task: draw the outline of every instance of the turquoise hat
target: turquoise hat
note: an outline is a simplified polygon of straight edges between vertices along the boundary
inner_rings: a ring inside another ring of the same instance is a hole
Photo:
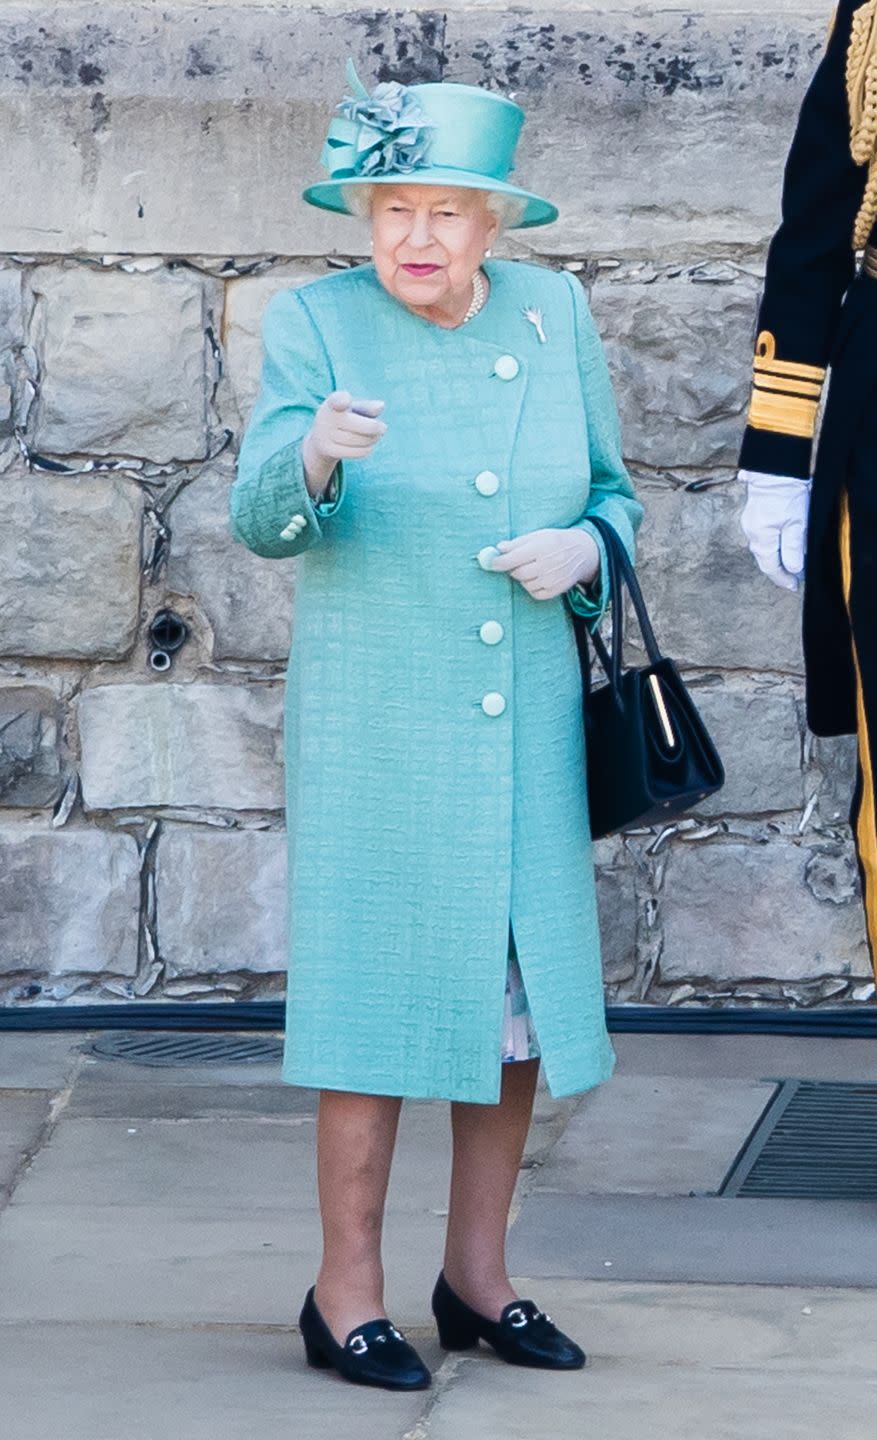
[[[507,181],[513,167],[515,149],[525,119],[523,110],[511,100],[479,87],[449,83],[425,83],[405,87],[395,82],[379,84],[371,95],[361,83],[350,60],[346,75],[355,95],[345,97],[331,123],[320,161],[330,179],[307,187],[302,198],[316,207],[342,213],[351,213],[343,192],[349,187],[376,184],[446,185],[488,191],[520,199],[525,208],[514,229],[551,224],[558,216],[558,209],[546,200]]]

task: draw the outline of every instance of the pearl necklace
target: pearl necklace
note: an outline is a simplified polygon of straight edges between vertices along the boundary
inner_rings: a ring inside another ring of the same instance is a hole
[[[468,309],[460,324],[465,326],[484,306],[487,296],[485,281],[479,268],[475,273],[472,281],[473,297]]]

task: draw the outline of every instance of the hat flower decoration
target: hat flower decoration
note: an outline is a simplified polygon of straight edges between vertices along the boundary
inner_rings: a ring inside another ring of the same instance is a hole
[[[558,217],[554,204],[509,181],[525,113],[514,102],[488,89],[449,82],[428,82],[407,86],[397,82],[381,82],[370,93],[361,82],[351,59],[346,70],[349,91],[337,106],[329,126],[320,161],[329,178],[306,187],[302,198],[319,208],[350,214],[348,189],[365,185],[402,183],[484,190],[520,201],[518,217],[507,222],[514,228],[549,224]]]
[[[357,93],[354,97],[346,96],[337,107],[338,113],[358,128],[352,142],[354,150],[352,167],[356,175],[374,176],[392,173],[409,173],[427,163],[433,124],[411,91],[397,82],[380,83],[370,95],[359,80],[352,62],[348,62],[348,80]]]

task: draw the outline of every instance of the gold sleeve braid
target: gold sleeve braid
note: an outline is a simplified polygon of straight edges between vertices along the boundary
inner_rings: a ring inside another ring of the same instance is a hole
[[[776,338],[769,330],[760,332],[756,345],[753,374],[753,386],[747,424],[754,429],[811,439],[815,430],[820,396],[826,373],[824,368],[803,363],[776,359]]]
[[[855,221],[853,236],[853,247],[860,250],[866,244],[877,217],[877,0],[868,0],[854,12],[846,65],[846,82],[850,121],[850,152],[856,164],[868,166],[868,175],[862,203]]]

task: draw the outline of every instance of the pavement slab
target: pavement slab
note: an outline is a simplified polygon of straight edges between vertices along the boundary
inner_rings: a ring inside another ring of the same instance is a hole
[[[821,1372],[788,1375],[723,1367],[700,1370],[684,1363],[654,1367],[644,1364],[608,1364],[562,1375],[527,1371],[526,1376],[488,1358],[461,1361],[456,1377],[430,1414],[428,1440],[581,1440],[585,1437],[610,1437],[615,1440],[763,1440],[817,1440],[829,1434],[836,1440],[873,1440],[877,1380],[867,1375],[825,1377]]]
[[[516,1276],[519,1289],[546,1307],[559,1325],[579,1340],[588,1353],[592,1371],[623,1363],[640,1363],[653,1367],[686,1364],[696,1368],[760,1368],[768,1371],[805,1372],[816,1370],[874,1376],[874,1297],[869,1291],[812,1287],[730,1286],[609,1283]]]
[[[0,1032],[0,1089],[58,1090],[63,1088],[80,1063],[80,1047],[83,1042],[82,1033]]]
[[[308,1208],[314,1195],[314,1119],[297,1117],[284,1124],[271,1120],[188,1120],[69,1119],[65,1117],[21,1181],[18,1203],[32,1208],[63,1203],[65,1207],[166,1206],[226,1209],[250,1216],[261,1209]]]
[[[253,1212],[152,1205],[144,1206],[12,1205],[4,1212],[0,1232],[0,1321],[45,1320],[104,1322],[289,1324],[295,1319],[307,1289],[313,1282],[320,1251],[320,1228],[315,1206],[306,1211],[263,1209]],[[387,1295],[395,1320],[403,1325],[422,1324],[442,1257],[444,1220],[433,1216],[394,1212],[386,1217]]]
[[[0,1328],[0,1432],[9,1440],[155,1440],[160,1436],[191,1440],[301,1440],[306,1437],[330,1437],[334,1440],[400,1440],[418,1421],[428,1392],[405,1395],[355,1387],[306,1367],[299,1337],[290,1330],[220,1326],[199,1330],[147,1326],[37,1325]],[[441,1363],[437,1342],[417,1340],[428,1365]]]
[[[278,1121],[275,1117],[166,1120],[70,1118],[66,1113],[21,1183],[18,1204],[81,1206],[172,1206],[238,1210],[243,1216],[262,1209],[309,1209],[316,1197],[314,1116],[304,1115]],[[389,1209],[433,1213],[445,1205],[450,1169],[450,1134],[446,1107],[412,1104],[403,1114],[389,1197]]]
[[[313,1278],[320,1251],[320,1231],[315,1196],[313,1120],[134,1121],[63,1118],[25,1175],[0,1227],[0,1319],[181,1322],[240,1321],[259,1324],[289,1324]],[[386,1233],[388,1289],[396,1318],[406,1325],[421,1317],[441,1262],[449,1168],[447,1107],[412,1106],[404,1116],[388,1205]]]
[[[509,1235],[510,1265],[517,1274],[595,1279],[773,1285],[877,1286],[877,1203],[797,1200],[688,1198],[675,1197],[563,1195],[542,1191],[526,1197]]]
[[[271,1085],[191,1083],[149,1086],[140,1079],[136,1082],[117,1082],[102,1072],[98,1075],[89,1073],[77,1082],[65,1111],[66,1116],[79,1118],[186,1119],[250,1117],[264,1118],[314,1117],[317,1107],[316,1095],[280,1084]]]
[[[49,1113],[51,1094],[43,1091],[13,1090],[0,1090],[0,1203],[9,1192],[27,1159],[37,1148]]]
[[[612,1038],[619,1062],[616,1075],[702,1077],[709,1080],[803,1078],[830,1080],[873,1080],[877,1075],[877,1044],[873,1039],[835,1038],[741,1034],[717,1035],[619,1034]],[[724,1087],[717,1084],[716,1103],[720,1102]]]
[[[579,1194],[641,1193],[651,1195],[674,1195],[717,1190],[742,1145],[774,1093],[773,1085],[749,1081],[728,1081],[722,1085],[721,1104],[716,1103],[716,1081],[698,1077],[621,1075],[608,1084],[588,1093],[538,1174],[536,1188]]]

